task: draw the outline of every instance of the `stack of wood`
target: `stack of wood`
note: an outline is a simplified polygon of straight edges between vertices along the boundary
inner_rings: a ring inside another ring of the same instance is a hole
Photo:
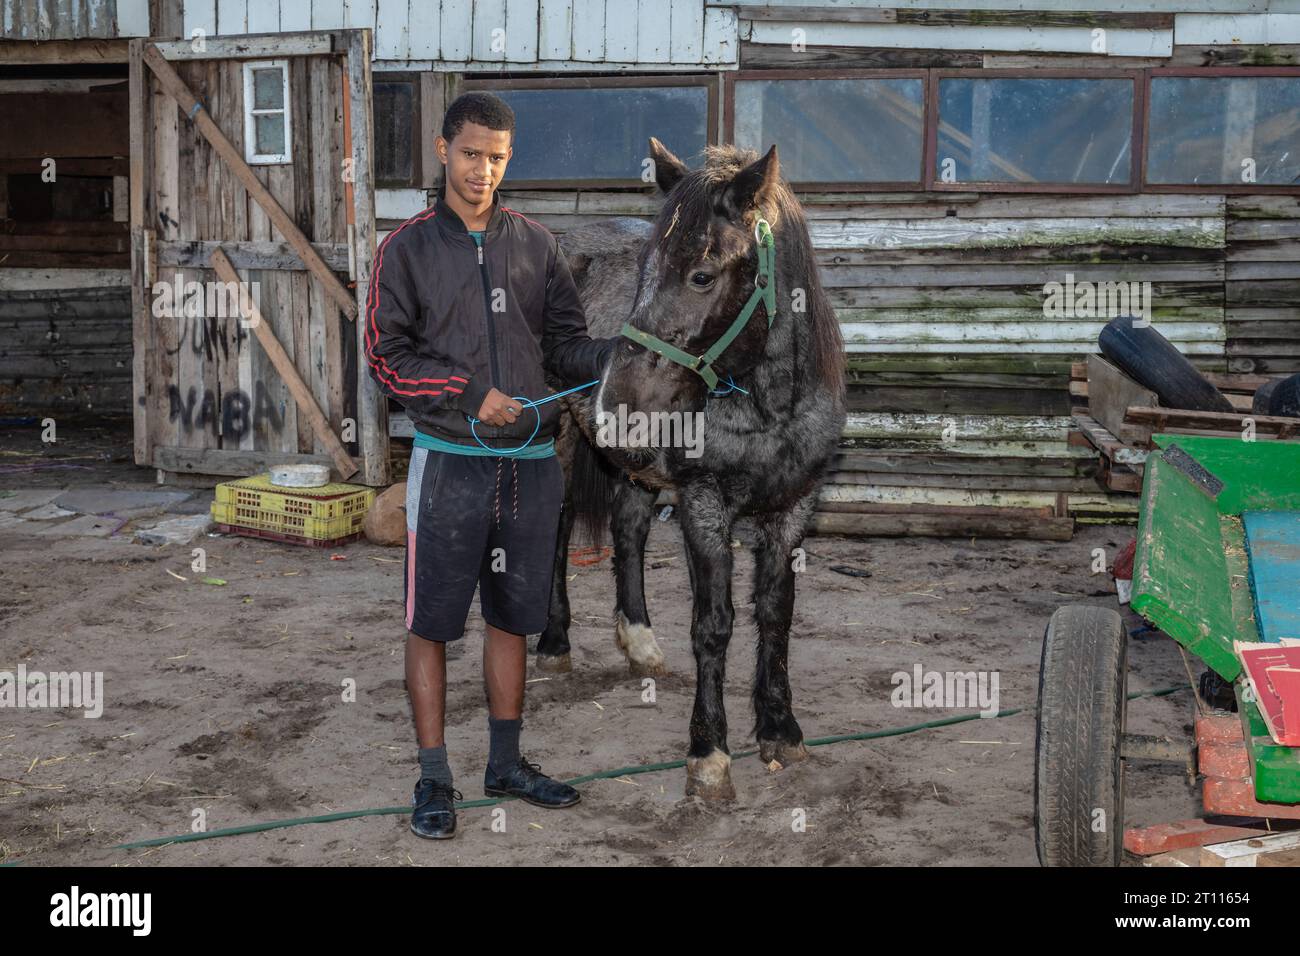
[[[1155,393],[1126,375],[1101,355],[1090,355],[1087,361],[1073,364],[1069,391],[1073,401],[1086,401],[1086,406],[1075,405],[1072,415],[1081,436],[1100,456],[1099,478],[1110,491],[1140,493],[1146,455],[1153,449],[1152,434],[1163,433],[1240,437],[1250,429],[1257,440],[1300,439],[1300,419],[1252,414],[1253,393],[1270,379],[1267,375],[1203,372],[1204,377],[1224,394],[1237,412],[1210,412],[1162,407]]]

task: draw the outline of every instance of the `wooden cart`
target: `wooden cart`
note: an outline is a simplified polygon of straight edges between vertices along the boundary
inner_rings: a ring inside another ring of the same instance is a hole
[[[1197,719],[1197,744],[1205,814],[1254,819],[1300,819],[1300,749],[1274,744],[1249,693],[1233,645],[1300,636],[1300,494],[1300,443],[1157,434],[1144,471],[1131,607],[1201,660],[1235,691],[1239,712],[1206,711]],[[1127,633],[1118,610],[1094,605],[1060,607],[1046,629],[1040,678],[1035,782],[1036,838],[1043,865],[1118,865],[1124,849],[1149,850],[1135,830],[1126,841],[1123,823],[1124,759],[1141,753],[1141,743],[1125,736]]]

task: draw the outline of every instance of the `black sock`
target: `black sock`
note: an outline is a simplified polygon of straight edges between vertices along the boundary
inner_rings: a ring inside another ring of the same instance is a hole
[[[419,748],[418,755],[422,779],[429,778],[449,788],[452,784],[452,777],[447,758],[446,744],[435,747],[425,748]]]
[[[489,716],[490,744],[488,766],[497,776],[506,773],[519,762],[519,740],[522,723],[522,719],[505,720]]]

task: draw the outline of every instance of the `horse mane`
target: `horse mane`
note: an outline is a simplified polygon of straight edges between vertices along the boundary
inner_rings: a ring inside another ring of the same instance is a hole
[[[845,378],[843,342],[837,317],[826,299],[802,207],[784,177],[779,177],[774,189],[764,199],[760,212],[770,225],[779,252],[778,269],[785,273],[803,275],[812,334],[814,379],[829,391],[837,394],[843,391]],[[665,209],[671,208],[671,214],[656,217],[647,247],[662,247],[672,232],[682,237],[704,235],[714,216],[726,215],[723,199],[725,189],[742,169],[759,159],[757,151],[730,144],[717,144],[705,147],[703,166],[686,173],[666,198]],[[755,215],[749,215],[742,225],[752,230]],[[790,256],[794,256],[795,268],[789,268]]]

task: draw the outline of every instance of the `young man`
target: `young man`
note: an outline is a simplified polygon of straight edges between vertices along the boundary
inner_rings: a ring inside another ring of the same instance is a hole
[[[485,625],[483,671],[489,706],[490,751],[483,786],[487,795],[512,795],[542,807],[567,807],[579,801],[578,791],[545,775],[518,752],[526,663],[526,634],[540,632],[546,624],[564,481],[552,442],[560,410],[558,401],[526,409],[518,398],[533,401],[547,396],[546,371],[569,387],[599,378],[616,340],[590,340],[573,278],[555,239],[543,226],[501,205],[496,193],[512,153],[514,114],[504,101],[486,92],[463,94],[448,108],[435,147],[446,172],[435,206],[398,226],[378,248],[366,315],[366,357],[372,377],[405,407],[417,431],[407,484],[407,545],[405,567],[406,681],[416,724],[420,768],[410,829],[421,838],[444,839],[454,836],[456,798],[444,741],[446,643],[461,638],[476,584]]]

